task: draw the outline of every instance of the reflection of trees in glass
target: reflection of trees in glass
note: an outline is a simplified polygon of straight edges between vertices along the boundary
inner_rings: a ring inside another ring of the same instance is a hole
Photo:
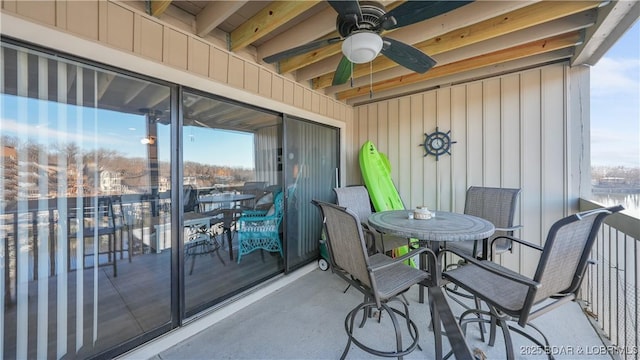
[[[59,196],[59,180],[66,180],[66,192],[63,196],[74,196],[80,194],[87,196],[99,194],[148,193],[150,188],[149,166],[146,157],[129,157],[115,150],[103,148],[84,150],[74,142],[53,144],[49,146],[29,141],[21,143],[17,137],[2,136],[2,148],[4,184],[1,196],[8,201],[17,200],[18,190],[25,192],[24,196],[37,197],[52,197]],[[253,169],[186,162],[184,166],[184,176],[194,178],[197,187],[213,187],[217,185],[233,186],[242,184],[247,181],[255,180],[255,173]],[[160,181],[166,191],[170,185],[170,162],[159,162]],[[100,188],[105,175],[122,183],[106,188]],[[44,177],[40,175],[46,171],[48,194],[39,194],[40,183]],[[27,170],[22,175],[27,182],[19,185],[19,174],[22,169]],[[19,164],[20,158],[17,154],[27,154],[26,164]],[[41,159],[46,159],[46,164],[42,163]]]
[[[132,192],[146,192],[149,187],[148,165],[145,158],[129,158],[118,151],[102,148],[83,151],[81,147],[73,142],[48,146],[30,141],[22,143],[15,137],[2,136],[2,148],[4,179],[3,195],[6,200],[11,201],[17,198],[18,190],[26,192],[25,196],[38,197],[51,197],[58,196],[58,180],[65,179],[67,187],[65,196],[73,196],[81,193],[86,196],[104,193],[100,189],[100,177],[103,172],[118,174],[122,181],[121,193]],[[39,186],[42,179],[41,173],[46,171],[48,194],[39,194]],[[161,174],[169,175],[169,164],[161,164]],[[21,158],[16,154],[27,154],[26,164],[19,164]],[[22,172],[22,178],[18,178]],[[23,183],[19,184],[20,179]]]
[[[255,180],[255,173],[254,169],[248,169],[240,167],[219,166],[199,163],[195,162],[185,162],[183,167],[184,171],[184,178],[195,179],[195,186],[200,187],[214,187],[217,185],[224,185],[233,186],[240,185],[247,181]]]

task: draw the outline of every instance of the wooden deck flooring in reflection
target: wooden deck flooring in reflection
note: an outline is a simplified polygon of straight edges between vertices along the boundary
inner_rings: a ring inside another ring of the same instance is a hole
[[[17,326],[19,311],[21,320],[26,308],[16,305],[16,299],[6,299],[4,317],[4,358],[16,358],[16,339],[23,338],[26,330],[27,358],[37,358],[38,313],[47,312],[47,339],[40,339],[47,347],[47,357],[56,358],[58,325],[63,325],[58,314],[66,321],[67,358],[84,358],[104,351],[170,322],[171,276],[171,249],[158,253],[134,255],[131,262],[127,259],[117,259],[118,276],[114,278],[112,266],[89,268],[81,272],[74,271],[66,273],[66,307],[64,303],[65,296],[58,297],[58,276],[48,277],[48,302],[42,302],[38,292],[39,281],[28,282],[27,327]],[[248,287],[267,276],[277,273],[284,266],[279,254],[264,253],[264,263],[259,250],[243,257],[241,263],[230,261],[228,251],[219,249],[225,264],[214,254],[197,255],[193,274],[189,275],[191,263],[190,257],[184,264],[185,301],[187,314],[223,299]],[[77,303],[78,280],[82,277],[82,308],[78,310]],[[76,331],[80,318],[82,331]]]

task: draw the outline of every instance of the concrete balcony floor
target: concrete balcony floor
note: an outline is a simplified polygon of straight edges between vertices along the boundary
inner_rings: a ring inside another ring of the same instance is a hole
[[[126,359],[336,359],[340,357],[347,341],[344,326],[344,318],[349,311],[362,301],[362,296],[356,289],[349,289],[345,294],[346,283],[330,271],[322,272],[315,266],[310,265],[289,275],[280,277],[263,288],[244,295],[237,301],[192,321],[187,325],[148,344],[140,347],[121,357]],[[556,359],[611,359],[597,333],[577,303],[569,303],[533,321],[548,337]],[[420,335],[419,344],[423,350],[417,349],[404,358],[411,359],[434,358],[434,337],[428,326],[430,319],[428,304],[418,304],[418,288],[414,287],[405,294],[409,302],[410,317],[417,323]],[[359,333],[365,343],[378,345],[388,352],[394,348],[393,332],[390,322],[386,324],[384,315],[381,325],[371,319]],[[466,337],[469,346],[477,354],[484,353],[487,359],[506,359],[502,333],[498,331],[496,345],[492,347],[480,341],[478,327],[470,324]],[[545,359],[546,355],[540,353],[534,345],[515,333],[513,337],[516,357],[520,359]],[[352,345],[346,359],[369,359],[378,358]],[[462,308],[449,300],[455,313],[460,314]],[[444,336],[444,352],[448,351],[449,345]]]

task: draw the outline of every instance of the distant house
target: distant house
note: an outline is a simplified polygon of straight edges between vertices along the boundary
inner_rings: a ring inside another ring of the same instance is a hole
[[[100,172],[100,180],[99,178],[100,186],[100,192],[106,194],[122,193],[122,177],[120,173],[121,172],[104,170]]]

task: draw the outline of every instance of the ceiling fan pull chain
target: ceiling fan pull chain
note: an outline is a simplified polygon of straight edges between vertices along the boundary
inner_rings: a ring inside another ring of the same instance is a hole
[[[354,85],[353,70],[354,66],[353,62],[350,62],[351,75],[350,78],[350,86],[352,89]]]
[[[373,97],[373,88],[372,84],[373,80],[372,75],[372,61],[370,61],[370,93],[369,91],[370,99],[374,98]]]

